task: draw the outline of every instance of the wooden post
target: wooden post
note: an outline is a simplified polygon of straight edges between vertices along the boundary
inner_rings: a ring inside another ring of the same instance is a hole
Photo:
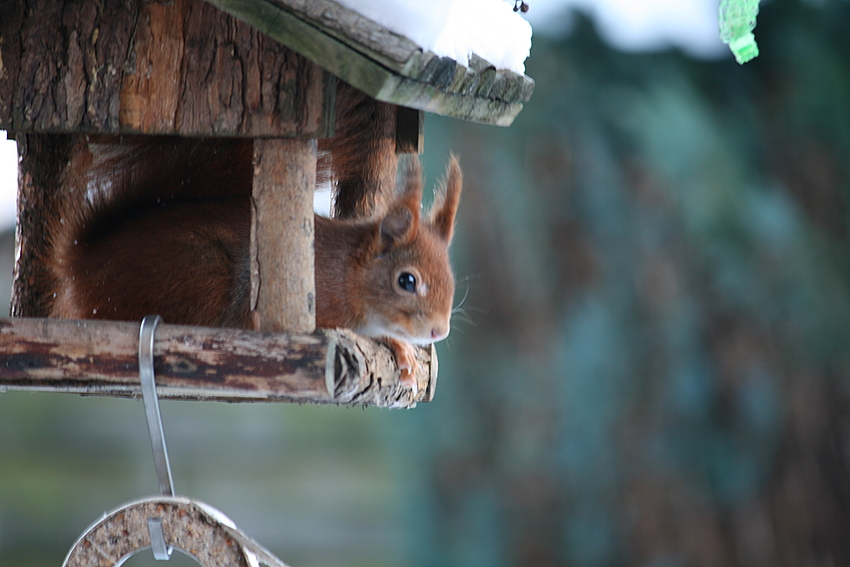
[[[291,139],[257,139],[254,143],[254,168],[251,252],[252,263],[251,304],[257,315],[259,330],[274,332],[311,333],[315,328],[315,299],[313,235],[314,231],[313,201],[316,173],[317,152],[315,140]]]

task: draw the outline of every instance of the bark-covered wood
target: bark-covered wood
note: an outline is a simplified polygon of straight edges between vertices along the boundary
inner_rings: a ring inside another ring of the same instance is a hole
[[[399,372],[389,348],[345,330],[324,330],[308,335],[277,334],[228,329],[193,327],[161,324],[157,327],[154,348],[154,365],[158,395],[164,398],[234,401],[288,401],[388,407],[413,407],[418,402],[432,400],[436,379],[437,363],[433,348],[417,350],[416,392],[398,383]],[[21,319],[0,319],[0,388],[62,392],[138,398],[141,394],[138,361],[139,324],[130,322]]]
[[[290,136],[321,137],[331,133],[334,78],[309,61],[246,24],[200,0],[176,0],[167,3],[120,0],[65,2],[58,0],[6,0],[0,4],[0,128],[21,132],[81,132],[240,136]]]
[[[315,329],[314,224],[313,199],[316,177],[317,152],[315,140],[285,139],[254,140],[254,178],[253,182],[252,247],[252,308],[257,311],[261,330],[271,332],[311,333]]]

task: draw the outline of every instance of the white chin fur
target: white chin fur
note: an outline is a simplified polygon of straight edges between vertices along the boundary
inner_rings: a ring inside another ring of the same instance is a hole
[[[423,337],[411,336],[398,326],[389,324],[383,321],[373,320],[368,321],[365,325],[353,330],[359,334],[374,338],[388,337],[420,346],[427,346],[436,341],[429,336]]]

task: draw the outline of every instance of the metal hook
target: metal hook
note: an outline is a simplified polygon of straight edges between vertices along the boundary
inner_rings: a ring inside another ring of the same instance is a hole
[[[142,392],[146,416],[152,446],[155,468],[160,489],[162,496],[174,496],[173,484],[156,389],[154,374],[153,353],[155,328],[162,318],[157,315],[149,315],[142,320],[140,329],[139,350],[139,366]],[[156,560],[169,560],[171,553],[171,548],[166,545],[162,528],[162,521],[158,518],[149,518],[148,523],[152,551]]]

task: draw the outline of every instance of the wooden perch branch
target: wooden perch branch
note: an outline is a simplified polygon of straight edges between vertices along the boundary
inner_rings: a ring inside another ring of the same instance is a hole
[[[437,375],[437,360],[433,349],[417,349],[418,369],[416,374],[417,392],[398,384],[399,372],[389,348],[346,330],[321,330],[309,335],[272,334],[241,330],[161,324],[157,327],[154,348],[154,365],[158,395],[163,398],[231,401],[281,401],[407,408],[432,399]],[[138,363],[139,323],[13,318],[0,320],[0,389],[49,391],[122,397],[141,397]]]

